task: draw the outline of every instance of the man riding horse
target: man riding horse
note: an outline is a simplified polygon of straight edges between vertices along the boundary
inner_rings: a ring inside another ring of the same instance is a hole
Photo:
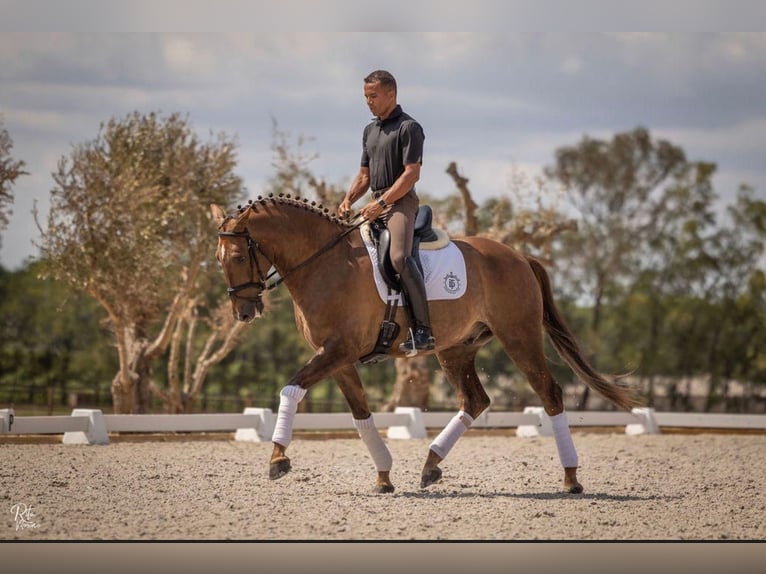
[[[391,234],[390,253],[392,266],[397,274],[408,305],[410,324],[409,337],[398,347],[407,357],[415,356],[419,351],[435,349],[435,342],[432,332],[424,279],[412,255],[413,235],[419,201],[414,185],[419,179],[423,153],[424,133],[421,125],[397,105],[397,86],[395,78],[388,71],[376,70],[364,78],[364,94],[368,107],[376,118],[364,128],[361,164],[359,171],[339,208],[339,212],[343,217],[350,212],[351,206],[371,188],[374,199],[362,208],[361,215],[370,221],[382,218]]]
[[[403,342],[390,353],[393,357],[433,351],[445,376],[455,388],[460,410],[431,442],[421,476],[422,489],[442,479],[440,465],[460,437],[491,404],[475,367],[477,352],[491,340],[496,338],[538,395],[549,418],[564,475],[564,489],[579,494],[583,489],[577,478],[578,460],[563,403],[563,392],[548,368],[542,333],[546,333],[558,353],[583,382],[625,410],[643,404],[627,384],[605,378],[590,365],[555,304],[550,278],[540,262],[481,235],[452,239],[465,264],[465,292],[455,299],[432,299],[429,315],[423,278],[411,254],[418,202],[414,187],[419,177],[424,136],[422,128],[396,104],[396,83],[389,73],[377,70],[365,79],[364,90],[368,105],[377,118],[365,128],[361,168],[338,210],[344,215],[371,186],[376,197],[360,211],[368,221],[385,216],[391,237],[390,253],[410,310],[412,328],[407,341],[397,332],[391,343]],[[292,469],[286,450],[291,443],[295,415],[308,390],[325,378],[333,377],[349,405],[355,426],[377,470],[376,493],[393,493],[391,453],[378,431],[355,363],[369,355],[378,332],[383,304],[373,277],[373,264],[358,226],[304,200],[272,196],[252,202],[230,217],[217,204],[210,207],[218,229],[217,258],[224,272],[235,318],[251,322],[263,309],[262,294],[283,281],[292,296],[297,326],[315,353],[282,388],[272,439],[274,447],[269,462],[269,478],[280,479]],[[356,310],[351,319],[342,312],[350,307]],[[432,329],[440,339],[435,346]]]

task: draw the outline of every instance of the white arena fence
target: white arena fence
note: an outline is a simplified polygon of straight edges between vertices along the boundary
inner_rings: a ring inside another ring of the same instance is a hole
[[[63,444],[109,444],[109,433],[225,432],[235,432],[235,441],[267,442],[271,441],[276,415],[268,408],[246,408],[242,414],[108,415],[96,409],[74,409],[70,416],[15,416],[13,409],[0,409],[0,435],[63,434]],[[630,412],[596,411],[568,411],[567,416],[571,427],[624,427],[625,434],[660,434],[662,427],[745,430],[766,430],[766,415],[658,412],[650,408],[635,408]],[[450,421],[455,412],[431,412],[412,407],[398,407],[393,413],[379,412],[373,414],[377,428],[385,428],[389,439],[427,438],[427,429],[441,429]],[[549,418],[541,407],[526,407],[523,412],[485,412],[477,418],[471,428],[515,428],[518,437],[552,436],[553,432]],[[294,430],[354,430],[350,413],[297,413],[294,420]]]

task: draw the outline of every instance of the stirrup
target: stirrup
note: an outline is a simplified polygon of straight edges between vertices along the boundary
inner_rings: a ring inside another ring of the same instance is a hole
[[[408,331],[408,337],[399,347],[400,351],[405,353],[405,356],[409,358],[417,355],[419,351],[425,351],[434,349],[435,345],[435,340],[431,333],[431,329],[416,328],[414,331],[411,327]],[[418,340],[418,336],[414,332],[418,330],[422,340]]]

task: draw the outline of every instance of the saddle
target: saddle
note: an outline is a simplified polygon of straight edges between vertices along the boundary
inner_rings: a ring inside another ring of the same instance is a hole
[[[423,269],[420,257],[420,249],[430,250],[441,249],[449,243],[449,238],[444,231],[432,227],[433,214],[430,205],[421,205],[418,210],[414,228],[412,254],[422,275]],[[378,260],[377,265],[386,284],[391,290],[399,292],[401,288],[397,275],[391,263],[390,250],[390,233],[383,222],[376,220],[370,224],[372,239],[377,245]]]

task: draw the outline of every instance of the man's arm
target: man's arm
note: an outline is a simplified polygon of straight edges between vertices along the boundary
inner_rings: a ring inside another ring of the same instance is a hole
[[[387,205],[391,205],[397,201],[411,190],[419,179],[421,166],[419,163],[412,163],[404,166],[404,171],[397,179],[388,191],[381,195],[381,199],[383,199]]]
[[[353,181],[350,187],[338,209],[339,215],[344,216],[349,213],[353,204],[369,190],[370,180],[370,171],[369,167],[362,166]]]

